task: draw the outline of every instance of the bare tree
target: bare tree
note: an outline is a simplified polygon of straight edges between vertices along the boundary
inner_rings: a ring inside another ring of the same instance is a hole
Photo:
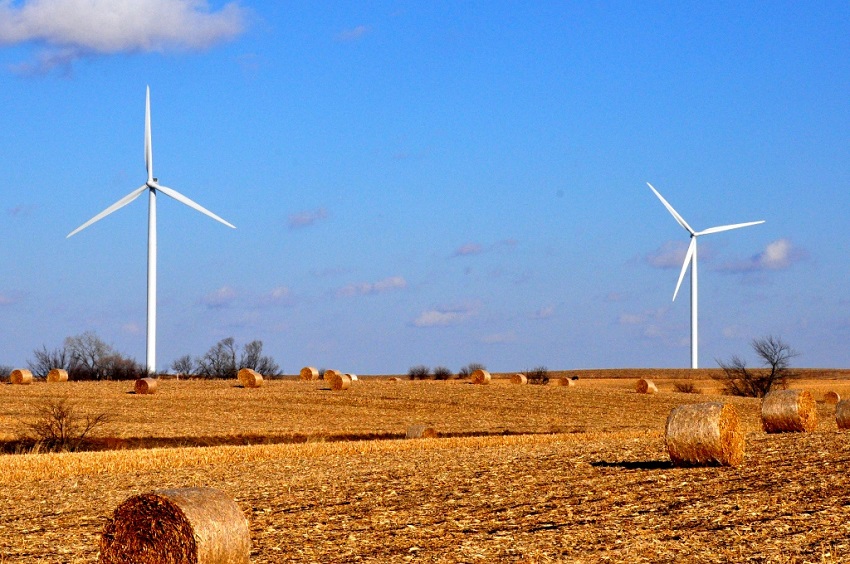
[[[42,447],[50,451],[74,451],[79,449],[90,435],[94,429],[108,422],[110,417],[105,413],[81,415],[76,411],[76,406],[65,398],[46,400],[34,408],[34,421],[27,423],[26,427],[34,440]]]
[[[36,378],[46,378],[51,369],[57,368],[69,371],[71,367],[71,362],[70,355],[66,347],[56,348],[50,352],[46,347],[42,345],[42,349],[33,351],[34,361],[27,361],[28,367]]]
[[[790,360],[800,355],[779,337],[769,336],[752,340],[751,346],[765,368],[755,369],[748,368],[745,360],[735,355],[728,361],[716,360],[724,373],[716,378],[722,381],[726,391],[733,395],[751,397],[762,397],[775,388],[783,389],[787,386],[788,380],[799,377],[799,373],[790,370]]]
[[[66,338],[62,347],[49,351],[45,346],[33,352],[34,360],[28,361],[28,366],[36,377],[44,378],[53,367],[68,370],[70,380],[117,380],[134,379],[147,376],[147,370],[134,360],[121,354],[90,330],[80,335]]]
[[[271,356],[262,356],[263,341],[259,340],[255,340],[243,346],[243,350],[239,362],[239,368],[249,368],[267,376],[276,375],[281,371],[278,365]]]
[[[173,361],[170,369],[178,375],[186,375],[186,376],[195,374],[196,370],[195,363],[190,355],[187,354]]]
[[[236,362],[237,350],[234,337],[228,337],[218,342],[202,357],[198,359],[198,374],[214,378],[235,378],[237,373]]]

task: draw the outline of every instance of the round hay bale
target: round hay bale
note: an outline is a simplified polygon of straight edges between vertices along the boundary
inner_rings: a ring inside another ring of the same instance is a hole
[[[358,378],[356,374],[347,374],[348,377],[353,381],[358,381]]]
[[[572,387],[576,385],[574,381],[568,378],[554,378],[550,380],[552,385],[557,386]]]
[[[733,405],[715,402],[697,404],[683,405],[672,409],[667,419],[665,430],[665,440],[669,456],[675,466],[697,466],[710,465],[737,466],[743,461],[745,448],[745,436],[736,410]]]
[[[100,540],[99,564],[158,564],[171,563],[204,564],[250,564],[250,538],[247,520],[237,504],[224,492],[208,487],[158,490],[128,498],[116,508],[111,519],[107,522]]]
[[[135,394],[142,395],[154,394],[157,390],[158,381],[155,378],[146,378],[136,379],[134,386],[134,390]]]
[[[836,405],[836,411],[835,416],[837,425],[839,430],[850,429],[850,400],[845,399],[840,401]]]
[[[513,375],[512,375],[510,380],[512,384],[518,384],[520,385],[527,384],[527,378],[524,374],[518,373]]]
[[[837,392],[833,391],[829,391],[824,394],[823,399],[824,403],[833,405],[837,404],[841,401],[841,397]]]
[[[263,376],[254,370],[247,368],[243,368],[239,370],[237,377],[244,388],[256,388],[262,386],[264,381]]]
[[[405,439],[422,438],[438,438],[439,436],[438,432],[432,427],[424,425],[412,425],[407,428]]]
[[[338,391],[345,390],[349,389],[352,381],[348,374],[342,374],[335,372],[331,377],[329,381],[330,386],[331,390]]]
[[[491,380],[491,376],[489,372],[483,369],[477,369],[471,373],[471,380],[473,384],[482,385],[489,384]]]
[[[54,368],[50,370],[47,376],[47,382],[64,382],[68,381],[68,372],[63,369]]]
[[[311,366],[307,366],[300,369],[299,379],[307,381],[318,380],[319,378],[319,372],[317,368]]]
[[[335,375],[337,375],[342,374],[338,371],[333,369],[326,369],[324,372],[323,376],[320,377],[320,379],[329,380]]]
[[[815,430],[817,426],[817,417],[816,404],[811,394],[804,390],[780,390],[770,392],[763,397],[761,409],[761,415],[763,427],[766,433],[791,432],[810,432]]]
[[[18,385],[27,385],[32,384],[33,380],[33,376],[30,370],[23,369],[14,369],[10,374],[10,380],[11,384]]]
[[[400,382],[401,380],[401,378],[395,377],[391,377],[386,381],[391,382]]]
[[[640,394],[654,394],[658,392],[658,388],[651,380],[643,379],[639,379],[636,386],[636,392]]]

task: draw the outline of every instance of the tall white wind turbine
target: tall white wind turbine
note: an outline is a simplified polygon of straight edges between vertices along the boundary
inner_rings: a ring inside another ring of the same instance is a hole
[[[689,264],[691,268],[691,368],[698,369],[698,292],[697,269],[697,238],[702,235],[726,231],[764,223],[764,220],[744,223],[713,227],[700,231],[694,231],[682,217],[661,195],[648,181],[647,184],[675,219],[690,235],[690,242],[673,296],[674,302]]]
[[[133,201],[147,191],[149,195],[147,297],[147,326],[146,365],[148,372],[154,373],[156,366],[156,263],[157,247],[156,224],[156,200],[157,192],[161,192],[227,226],[236,229],[233,225],[176,191],[158,183],[158,179],[153,176],[153,165],[150,116],[150,90],[147,86],[145,113],[145,161],[147,172],[147,182],[110,206],[67,235],[68,238]]]

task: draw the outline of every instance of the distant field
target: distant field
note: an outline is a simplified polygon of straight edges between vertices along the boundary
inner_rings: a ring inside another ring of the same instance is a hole
[[[226,489],[249,516],[254,545],[252,562],[424,561],[429,562],[647,562],[670,561],[841,562],[849,556],[850,497],[844,485],[850,466],[850,435],[836,431],[833,406],[819,403],[820,429],[811,435],[765,435],[759,426],[759,400],[718,396],[714,380],[695,380],[703,394],[673,393],[675,380],[658,375],[659,393],[648,397],[634,393],[634,378],[581,376],[577,387],[517,386],[500,379],[487,387],[458,382],[364,380],[343,393],[326,390],[321,382],[271,381],[261,389],[243,389],[228,381],[161,381],[158,395],[130,395],[131,383],[79,383],[0,386],[0,423],[4,440],[14,440],[38,403],[65,396],[83,412],[109,411],[113,421],[102,432],[117,448],[147,438],[182,444],[296,439],[305,443],[1,456],[4,478],[0,484],[0,562],[95,562],[102,525],[116,505],[128,496],[155,488],[202,485]],[[741,468],[678,469],[670,467],[663,440],[664,421],[675,405],[721,399],[737,406],[748,434],[748,458]],[[792,386],[810,389],[818,400],[830,389],[850,398],[847,373],[833,371],[835,378],[797,380]],[[427,423],[452,439],[327,441],[403,436],[407,425]]]

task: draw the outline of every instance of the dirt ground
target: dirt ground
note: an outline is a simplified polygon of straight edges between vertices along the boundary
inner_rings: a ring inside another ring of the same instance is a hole
[[[406,418],[395,411],[378,417],[375,429],[431,418],[443,429],[460,429],[452,419],[462,415],[464,429],[509,430],[513,427],[560,432],[548,434],[242,446],[2,456],[5,478],[0,485],[0,562],[96,562],[98,538],[113,509],[128,496],[162,487],[213,486],[232,494],[249,519],[252,541],[252,562],[834,562],[850,561],[850,494],[844,486],[850,465],[848,434],[835,428],[833,405],[819,404],[820,425],[816,433],[768,435],[759,430],[758,400],[674,393],[665,388],[656,396],[639,396],[626,386],[559,388],[398,383],[363,386],[360,392],[371,396],[415,394],[422,410]],[[730,400],[740,412],[747,433],[746,462],[738,468],[672,468],[664,446],[663,425],[670,408],[683,402]],[[466,415],[451,402],[476,403],[456,394],[471,394],[483,406]],[[333,399],[342,412],[361,401],[353,395]],[[810,383],[815,396],[835,387],[843,383]]]

